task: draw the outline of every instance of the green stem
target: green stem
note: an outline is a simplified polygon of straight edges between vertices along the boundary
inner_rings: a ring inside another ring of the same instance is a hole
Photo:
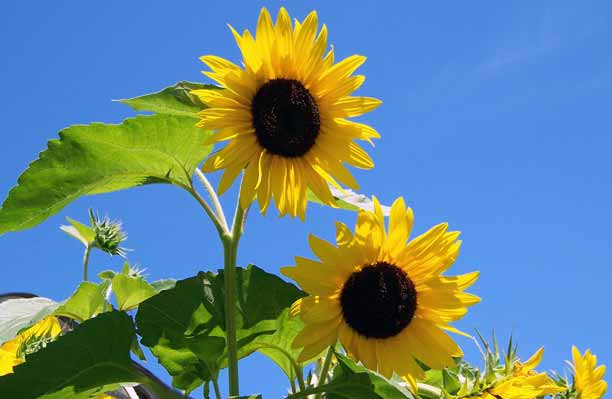
[[[323,366],[320,372],[318,380],[318,386],[322,386],[325,383],[334,353],[334,348],[333,350],[334,345],[331,345],[328,350],[324,361]],[[319,392],[315,397],[316,399],[320,399],[322,396],[322,392]]]
[[[85,249],[85,250],[83,258],[83,281],[88,281],[88,268],[91,246],[87,245]]]
[[[425,392],[433,396],[442,397],[442,391],[441,389],[431,385],[423,383],[417,383],[417,388],[419,392]]]
[[[213,187],[202,171],[197,167],[194,172],[206,190],[210,197],[214,207],[216,215],[219,221],[226,230],[229,230],[227,223],[224,212],[219,200],[218,196],[215,191]]]
[[[213,385],[215,393],[215,395],[216,399],[222,399],[222,396],[219,387],[217,379],[219,377],[217,377],[213,379]]]
[[[191,195],[197,200],[211,220],[223,242],[225,236],[226,236],[230,233],[227,229],[218,218],[216,214],[212,210],[209,205],[201,195],[192,187],[188,189],[188,190]]]
[[[296,388],[294,379],[289,379],[291,389],[291,393],[294,394],[296,393]]]
[[[297,376],[297,380],[300,388],[300,391],[302,391],[306,390],[306,388],[304,380],[303,370],[301,366],[300,366],[295,367],[295,368]]]
[[[229,391],[230,396],[239,396],[238,365],[237,352],[236,319],[236,262],[237,246],[232,236],[224,238],[224,269],[226,328],[226,341],[228,357]]]
[[[226,337],[228,357],[229,391],[229,396],[239,396],[238,358],[237,354],[236,319],[236,307],[237,303],[236,296],[236,265],[238,245],[244,229],[244,225],[248,209],[242,209],[240,202],[240,198],[238,198],[231,234],[222,237],[224,248],[224,268],[226,323]]]

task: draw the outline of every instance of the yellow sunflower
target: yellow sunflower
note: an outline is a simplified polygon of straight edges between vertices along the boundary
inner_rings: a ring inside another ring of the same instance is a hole
[[[438,369],[455,364],[453,358],[462,356],[462,350],[445,331],[461,333],[448,324],[465,316],[468,307],[479,302],[479,297],[463,292],[477,280],[479,272],[450,277],[441,275],[455,262],[461,242],[457,240],[460,232],[448,232],[446,223],[440,224],[406,244],[413,226],[413,214],[401,197],[394,202],[390,212],[388,234],[385,228],[385,222],[380,203],[374,198],[374,212],[360,210],[354,235],[345,224],[337,222],[336,245],[310,235],[310,246],[320,261],[296,257],[296,266],[283,268],[282,273],[296,281],[310,295],[297,301],[292,305],[291,314],[300,316],[306,325],[293,342],[294,347],[303,349],[299,355],[300,361],[312,358],[339,339],[349,355],[360,361],[367,367],[389,377],[395,372],[401,376],[422,378],[424,374],[416,359],[430,367]]]
[[[25,362],[25,355],[40,348],[41,345],[57,337],[61,332],[61,327],[59,321],[54,316],[48,316],[22,332],[18,336],[11,340],[4,343],[0,346],[0,376],[12,373],[13,367]]]
[[[241,190],[241,205],[246,208],[257,194],[260,210],[264,213],[273,198],[281,215],[288,214],[304,218],[307,202],[307,189],[311,190],[323,203],[334,205],[328,183],[340,188],[339,183],[355,189],[359,186],[343,163],[365,169],[373,168],[373,163],[368,155],[354,140],[370,140],[380,135],[369,126],[346,119],[364,114],[379,106],[381,102],[373,98],[350,95],[364,83],[364,76],[352,75],[365,61],[365,56],[353,55],[335,64],[333,48],[325,54],[327,43],[327,29],[324,24],[318,34],[317,14],[313,11],[301,22],[296,20],[293,24],[286,10],[281,7],[274,25],[267,10],[262,8],[254,37],[247,29],[241,35],[230,26],[243,58],[243,68],[218,56],[207,55],[200,58],[212,70],[203,73],[218,83],[224,90],[192,90],[209,108],[200,112],[200,127],[217,131],[211,142],[229,141],[228,145],[210,157],[202,168],[207,172],[225,169],[218,188],[220,194],[228,189],[242,170],[246,168]]]
[[[541,347],[530,359],[523,363],[518,361],[514,364],[512,374],[506,379],[494,385],[486,390],[480,395],[471,397],[474,399],[493,399],[497,398],[512,399],[533,399],[548,395],[553,395],[564,391],[567,389],[559,386],[545,373],[539,373],[534,369],[540,364],[544,351]]]
[[[572,367],[574,371],[574,387],[579,394],[579,399],[598,399],[603,397],[607,389],[607,383],[603,379],[606,369],[605,365],[596,366],[597,362],[597,357],[588,350],[582,356],[577,347],[573,346],[572,349],[573,362]]]

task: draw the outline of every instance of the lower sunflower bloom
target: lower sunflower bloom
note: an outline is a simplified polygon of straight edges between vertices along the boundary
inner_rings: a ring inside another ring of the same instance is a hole
[[[337,222],[336,246],[311,235],[310,246],[321,261],[295,257],[296,266],[283,268],[282,273],[296,281],[310,296],[301,299],[292,304],[291,315],[300,317],[306,325],[293,342],[294,347],[303,349],[299,356],[300,362],[312,358],[339,339],[349,355],[360,361],[367,367],[391,378],[394,371],[398,376],[423,378],[424,374],[416,359],[430,367],[438,369],[454,365],[454,357],[462,357],[462,350],[445,331],[461,333],[448,324],[465,316],[468,307],[479,302],[479,297],[463,292],[477,280],[478,272],[453,277],[441,275],[455,262],[461,242],[457,240],[460,232],[448,232],[446,223],[440,224],[406,244],[413,226],[413,212],[405,204],[403,198],[397,199],[391,207],[388,234],[380,204],[374,197],[374,212],[360,210],[354,235],[345,224]]]
[[[3,343],[0,347],[0,376],[12,373],[15,366],[25,362],[25,355],[36,351],[43,345],[57,337],[61,332],[61,327],[58,319],[52,316],[48,316],[22,332],[13,339]]]
[[[606,365],[601,365],[597,366],[597,357],[588,350],[582,355],[574,345],[572,349],[573,362],[572,366],[574,373],[574,388],[578,393],[580,399],[598,399],[603,397],[607,390],[607,383],[603,379],[606,369]]]

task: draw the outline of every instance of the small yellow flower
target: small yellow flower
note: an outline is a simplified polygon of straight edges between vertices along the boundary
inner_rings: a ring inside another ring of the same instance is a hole
[[[541,361],[543,356],[544,351],[541,347],[530,359],[525,362],[515,362],[512,373],[509,377],[496,383],[478,395],[470,396],[469,399],[533,399],[548,395],[564,392],[566,388],[558,386],[546,373],[538,373],[535,369]]]
[[[339,339],[350,356],[360,361],[367,367],[389,377],[395,372],[398,376],[423,378],[424,374],[416,359],[437,370],[455,364],[453,358],[462,356],[462,351],[446,331],[461,333],[449,324],[463,317],[470,306],[479,302],[479,297],[463,292],[477,280],[478,272],[457,276],[442,275],[454,262],[458,254],[461,242],[457,240],[459,232],[449,232],[445,222],[407,243],[413,224],[413,211],[406,207],[403,198],[397,199],[391,207],[388,233],[380,204],[374,197],[374,211],[359,211],[355,233],[342,223],[337,223],[336,246],[314,236],[310,236],[310,246],[320,261],[296,257],[296,267],[284,267],[281,272],[296,281],[310,296],[300,299],[292,305],[291,314],[300,316],[306,325],[293,343],[294,347],[304,347],[298,358],[302,361],[312,358]]]
[[[573,362],[572,366],[574,373],[574,387],[579,394],[579,399],[598,399],[603,397],[607,389],[607,383],[603,379],[606,369],[606,365],[596,365],[597,361],[597,357],[588,350],[582,355],[575,345],[572,349]]]
[[[40,344],[43,344],[57,337],[61,332],[61,327],[58,319],[52,316],[48,316],[22,332],[18,336],[11,340],[4,343],[0,347],[0,376],[12,373],[15,366],[25,362],[25,355],[40,348]]]
[[[256,195],[261,212],[265,212],[272,199],[281,215],[299,216],[304,220],[307,203],[307,189],[311,190],[323,203],[333,205],[334,201],[328,183],[340,189],[339,183],[354,189],[359,188],[356,181],[344,164],[364,169],[372,169],[373,163],[369,156],[354,140],[370,140],[380,136],[372,127],[347,119],[367,113],[382,104],[378,99],[350,95],[363,84],[365,76],[352,74],[366,61],[364,56],[354,55],[334,64],[334,48],[327,51],[327,29],[324,24],[319,31],[317,14],[314,10],[302,21],[292,21],[285,8],[280,8],[275,24],[267,10],[262,8],[254,36],[247,30],[240,34],[230,26],[243,58],[243,67],[222,58],[208,54],[200,59],[212,70],[204,73],[219,84],[224,90],[192,90],[209,107],[200,112],[201,121],[198,126],[217,131],[211,142],[229,141],[228,145],[209,158],[203,168],[206,172],[224,170],[218,189],[221,194],[230,187],[242,170],[246,168],[240,194],[242,207],[247,207]]]

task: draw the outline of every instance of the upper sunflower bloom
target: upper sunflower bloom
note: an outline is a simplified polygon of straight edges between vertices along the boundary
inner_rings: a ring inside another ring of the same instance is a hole
[[[13,367],[25,362],[25,355],[38,350],[48,342],[56,338],[61,332],[61,327],[58,319],[52,316],[48,316],[22,332],[18,336],[11,340],[4,343],[0,346],[0,376],[12,373]]]
[[[470,399],[495,399],[499,398],[510,399],[533,399],[566,391],[566,388],[558,386],[546,373],[539,373],[534,369],[540,364],[544,351],[541,347],[530,359],[523,363],[518,361],[514,363],[512,374],[504,380],[487,389],[479,395],[471,396]]]
[[[578,393],[580,399],[598,399],[603,397],[607,389],[607,384],[603,379],[606,368],[604,365],[597,366],[597,357],[587,350],[583,356],[574,345],[572,349],[573,362],[572,367],[574,371],[574,388]]]
[[[296,20],[293,26],[287,11],[282,7],[274,25],[267,10],[262,8],[254,37],[247,29],[241,35],[230,26],[243,57],[244,68],[217,56],[208,55],[200,58],[212,71],[203,73],[220,84],[224,90],[192,90],[209,108],[200,112],[200,127],[219,131],[210,141],[215,142],[230,140],[227,146],[209,158],[203,168],[206,172],[225,169],[218,190],[221,194],[229,188],[242,169],[246,169],[241,191],[241,204],[244,209],[257,194],[260,210],[265,212],[272,197],[281,215],[288,214],[305,218],[308,188],[323,202],[330,205],[334,204],[328,183],[338,186],[338,182],[354,189],[359,187],[343,163],[366,169],[373,168],[373,162],[362,148],[354,143],[354,139],[369,140],[380,137],[372,127],[345,119],[364,114],[379,106],[381,102],[375,98],[350,96],[365,80],[364,76],[351,76],[365,60],[364,56],[354,55],[334,64],[333,48],[325,54],[327,43],[327,29],[324,24],[318,34],[317,14],[313,11],[301,22]]]
[[[466,315],[467,307],[479,303],[479,297],[463,292],[477,280],[478,272],[453,277],[440,275],[452,265],[458,254],[461,242],[457,240],[459,232],[447,232],[447,224],[440,224],[406,244],[413,226],[413,212],[406,208],[403,198],[396,199],[391,209],[388,235],[380,204],[374,197],[374,212],[359,211],[355,234],[338,221],[336,235],[337,247],[314,236],[310,236],[310,246],[321,262],[295,257],[296,266],[283,268],[282,273],[298,282],[310,295],[295,302],[291,309],[291,315],[299,315],[306,325],[293,343],[295,347],[304,347],[299,360],[312,358],[339,339],[350,356],[363,362],[365,366],[390,378],[394,371],[400,376],[422,378],[424,374],[416,359],[433,368],[442,368],[455,364],[453,358],[462,356],[462,351],[443,330],[459,332],[448,324]]]

